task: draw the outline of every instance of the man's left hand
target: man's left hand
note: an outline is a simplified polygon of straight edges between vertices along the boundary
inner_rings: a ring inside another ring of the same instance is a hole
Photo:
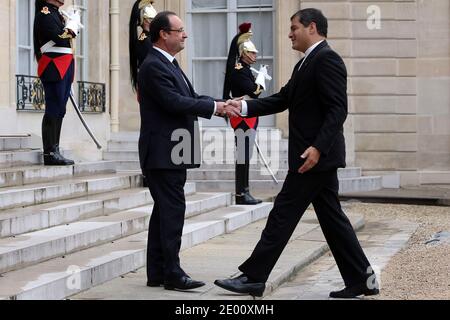
[[[298,171],[299,173],[303,174],[309,171],[316,166],[320,159],[321,155],[320,151],[314,147],[309,147],[301,157],[302,159],[306,159],[305,163],[303,165]]]

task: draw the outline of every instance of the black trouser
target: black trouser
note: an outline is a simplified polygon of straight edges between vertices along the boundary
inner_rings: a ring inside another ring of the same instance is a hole
[[[147,252],[147,277],[149,281],[158,280],[166,280],[177,279],[185,274],[180,265],[179,252],[180,251],[186,208],[184,191],[187,175],[185,170],[152,170],[143,172],[147,182],[154,202],[153,212],[150,220],[148,237]]]
[[[42,83],[44,88],[45,96],[45,101],[46,105],[45,110],[45,114],[52,117],[59,118],[64,118],[66,113],[66,106],[69,99],[75,69],[73,61],[63,79],[59,81],[50,81],[50,82],[43,80]]]
[[[289,172],[283,187],[275,202],[262,235],[250,258],[238,268],[244,273],[258,281],[266,282],[270,274],[307,208],[312,203],[318,218],[320,225],[343,278],[346,286],[364,283],[373,272],[368,272],[370,265],[359,243],[351,223],[342,210],[338,197],[339,184],[336,170],[329,172],[325,172],[300,174]]]
[[[63,79],[59,81],[48,81],[42,80],[45,94],[45,113],[42,122],[42,135],[44,154],[48,154],[51,152],[59,152],[60,137],[63,120],[66,114],[66,106],[70,96],[71,87],[74,75],[74,62],[72,62]]]
[[[243,193],[249,189],[249,179],[250,161],[253,154],[253,150],[256,138],[256,132],[257,126],[253,129],[248,127],[248,126],[243,120],[236,129],[234,127],[235,133],[236,156],[235,177],[235,189],[237,196]]]

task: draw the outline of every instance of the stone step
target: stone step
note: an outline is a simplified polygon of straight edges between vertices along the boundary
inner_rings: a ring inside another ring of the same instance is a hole
[[[13,187],[0,190],[0,210],[10,209],[47,203],[56,201],[72,199],[80,197],[114,191],[117,190],[133,188],[142,186],[142,175],[138,173],[132,174],[121,174],[114,174],[100,175],[85,177],[81,177],[58,181],[53,183],[33,184],[25,186]]]
[[[366,176],[364,177],[339,179],[340,187],[339,193],[362,192],[377,190],[382,189],[382,178],[377,176]],[[189,180],[189,181],[197,184],[197,190],[202,191],[210,190],[211,191],[218,190],[234,192],[235,188],[235,180]],[[266,179],[268,180],[250,180],[249,182],[250,188],[252,192],[266,192],[268,191],[278,193],[281,189],[284,182],[283,180],[279,180],[279,184],[277,184],[272,180]]]
[[[20,149],[22,150],[8,151],[0,151],[0,169],[4,168],[8,168],[22,166],[36,165],[41,164],[42,160],[42,151],[33,149]]]
[[[210,170],[235,169],[235,162],[234,158],[227,161],[204,161],[201,166],[201,169]],[[120,171],[127,171],[131,170],[140,171],[140,165],[139,160],[111,160],[116,162],[116,169]],[[279,169],[283,169],[287,170],[288,166],[288,159],[280,159],[280,161],[273,165],[270,161],[269,164],[273,170]],[[259,170],[264,167],[264,163],[257,158],[253,157],[250,164],[250,168],[255,170]]]
[[[225,169],[223,170],[192,170],[188,171],[188,180],[200,181],[204,181],[211,180],[209,181],[224,180],[235,180],[235,169]],[[270,179],[271,176],[267,169],[263,169],[259,170],[249,170],[249,176],[251,180],[265,180]],[[284,180],[287,174],[287,170],[279,170],[274,172],[275,176],[279,179],[283,179]]]
[[[313,211],[309,211],[305,215],[297,227],[294,233],[269,277],[263,297],[265,297],[273,292],[284,283],[288,282],[293,275],[325,254],[329,249],[317,220]],[[220,266],[214,262],[208,265],[208,270],[204,271],[205,277],[201,278],[212,284],[214,279],[230,277],[236,276],[238,265],[246,260],[251,253],[260,236],[260,230],[265,227],[262,223],[254,224],[255,228],[251,231],[242,229],[237,231],[236,234],[229,235],[219,243],[213,240],[213,246],[219,251],[224,253],[220,261]],[[248,295],[234,294],[211,284],[203,290],[199,296],[193,299],[206,300],[219,300],[223,299],[232,300],[254,300],[254,298]],[[349,217],[352,226],[357,231],[363,228],[365,224],[363,216],[354,215]],[[190,263],[194,268],[200,264],[205,263],[204,258],[193,252],[193,258],[198,258],[198,265],[190,259],[185,262]],[[241,240],[242,244],[238,250],[232,250],[234,245],[229,245],[230,239],[233,235],[237,238],[234,242]],[[171,297],[165,296],[166,299],[180,299],[182,294],[177,294]],[[212,270],[220,270],[221,274],[213,273]],[[203,251],[207,251],[205,247]],[[151,295],[148,299],[152,299]]]
[[[115,213],[110,215],[97,217],[85,220],[17,236],[9,239],[0,239],[0,273],[18,269],[56,257],[65,255],[141,232],[147,229],[153,206],[149,205]],[[231,194],[222,193],[220,194],[198,194],[187,198],[186,205],[186,217],[191,217],[231,204]]]
[[[0,278],[0,299],[23,300],[54,300],[66,298],[145,266],[146,256],[147,232],[142,232],[137,234],[109,243],[51,260],[19,270],[6,273]],[[227,217],[227,212],[224,212],[222,217],[216,217],[216,220],[208,221],[195,221],[191,219],[186,220],[183,232],[182,245],[182,251],[190,248],[226,232],[226,225],[232,219],[240,219],[234,207],[229,207],[230,212],[235,212],[235,217]],[[241,214],[246,216],[250,212],[259,212],[253,216],[256,219],[267,216],[272,206],[269,202],[261,205],[241,208]]]
[[[267,221],[261,221],[250,224],[231,233],[222,235],[184,251],[181,254],[181,260],[187,271],[194,279],[205,281],[205,286],[189,292],[170,291],[159,288],[149,288],[145,286],[146,278],[146,272],[143,268],[71,297],[71,300],[173,300],[232,300],[236,301],[243,300],[253,300],[254,298],[248,295],[235,294],[224,290],[214,285],[215,279],[222,279],[240,274],[237,267],[249,257],[261,236],[261,232]],[[271,274],[266,284],[265,296],[269,295],[281,285],[286,282],[299,271],[323,255],[329,250],[314,211],[308,210],[298,225]],[[357,215],[348,215],[349,219],[355,230],[361,229],[365,225],[364,217]]]
[[[226,137],[227,139],[230,138],[234,139],[234,133],[233,129],[229,128],[218,127],[216,128],[202,128],[201,133],[204,138],[208,140],[217,133],[222,135]],[[123,142],[132,142],[136,143],[139,139],[139,132],[120,132],[116,133],[111,133],[110,141]],[[275,138],[282,139],[282,134],[281,130],[274,128],[269,128],[260,127],[258,130],[258,139],[262,140],[270,138]]]
[[[424,185],[437,184],[441,184],[445,185],[450,183],[450,171],[430,170],[428,171],[420,171],[418,172],[420,184]]]
[[[69,200],[50,203],[25,208],[21,208],[0,212],[0,238],[5,238],[44,229],[81,220],[107,215],[129,209],[154,203],[149,191],[147,188],[133,188],[131,189],[123,190]],[[185,186],[185,196],[193,195],[196,191],[195,184],[187,183]]]
[[[1,135],[0,138],[0,151],[10,151],[24,149],[31,149],[31,136],[29,135]]]
[[[212,144],[211,140],[203,141],[202,148],[209,150],[209,151],[213,149],[219,152],[234,152],[235,146],[234,137],[232,137],[228,140],[220,142],[222,143],[216,145]],[[111,140],[108,143],[107,151],[138,151],[138,141],[121,141]],[[283,151],[288,149],[288,139],[283,139],[274,141],[265,139],[261,139],[259,142],[260,148],[265,152],[272,150]],[[255,146],[254,153],[257,151]]]
[[[106,160],[134,160],[139,161],[139,153],[136,151],[107,151],[103,153],[103,159]]]
[[[4,169],[0,169],[0,188],[48,182],[76,177],[86,176],[100,174],[115,173],[115,162],[111,161],[100,161],[94,162],[77,163],[71,166],[35,166],[19,167]]]
[[[202,154],[202,160],[209,164],[216,164],[225,162],[228,163],[232,163],[235,161],[236,157],[234,149],[214,149],[216,150],[208,149],[209,150],[203,149]],[[125,150],[120,150],[118,151],[105,151],[103,154],[103,159],[106,160],[139,160],[139,155],[138,151],[132,150],[127,151]],[[282,150],[280,149],[275,152],[268,152],[265,150],[262,151],[265,158],[268,163],[272,163],[276,161],[278,163],[287,159],[288,157],[288,149]],[[255,149],[254,151],[252,159],[253,163],[259,162],[263,164],[258,155]]]
[[[214,170],[197,169],[193,170],[188,170],[188,180],[235,180],[235,169],[218,169]],[[258,170],[250,170],[249,173],[250,180],[265,180],[270,179],[271,175],[268,170],[264,166]],[[352,178],[356,178],[361,177],[361,168],[348,168],[344,169],[339,169],[338,174],[339,179]],[[273,172],[278,180],[284,180],[288,173],[288,170],[278,170],[272,169]]]

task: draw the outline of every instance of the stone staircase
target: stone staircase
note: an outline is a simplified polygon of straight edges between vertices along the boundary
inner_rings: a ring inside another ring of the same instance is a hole
[[[235,187],[234,152],[234,132],[230,129],[211,128],[202,130],[203,146],[203,163],[200,169],[188,171],[188,181],[196,183],[198,191],[222,191],[233,192]],[[273,181],[271,175],[258,155],[255,147],[250,170],[250,187],[259,194],[274,194],[280,191],[288,171],[288,139],[282,139],[280,130],[260,128],[258,139],[261,149],[267,160],[279,183],[277,184]],[[108,149],[104,154],[104,160],[117,161],[119,170],[132,171],[139,171],[138,139],[139,134],[135,132],[123,132],[117,134],[113,134],[108,145]],[[364,192],[382,189],[382,176],[362,176],[362,168],[347,168],[339,170],[340,193]],[[221,142],[215,144],[211,143],[213,137]]]
[[[45,167],[41,165],[41,152],[31,147],[30,136],[0,136],[0,299],[64,299],[116,278],[145,266],[147,229],[152,209],[152,200],[148,189],[142,187],[142,177],[140,172],[116,172],[117,161],[103,161],[88,163],[78,163],[73,166]],[[272,206],[270,202],[253,207],[231,206],[232,196],[230,192],[198,192],[195,183],[187,183],[185,189],[187,204],[185,227],[183,231],[182,249],[188,249],[215,237],[229,233],[266,218]]]

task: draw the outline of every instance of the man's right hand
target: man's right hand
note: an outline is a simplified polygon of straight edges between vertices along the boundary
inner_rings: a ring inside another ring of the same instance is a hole
[[[240,117],[241,111],[241,106],[233,101],[233,103],[230,102],[233,100],[230,100],[226,102],[216,102],[217,106],[216,115],[218,116],[231,118]]]

